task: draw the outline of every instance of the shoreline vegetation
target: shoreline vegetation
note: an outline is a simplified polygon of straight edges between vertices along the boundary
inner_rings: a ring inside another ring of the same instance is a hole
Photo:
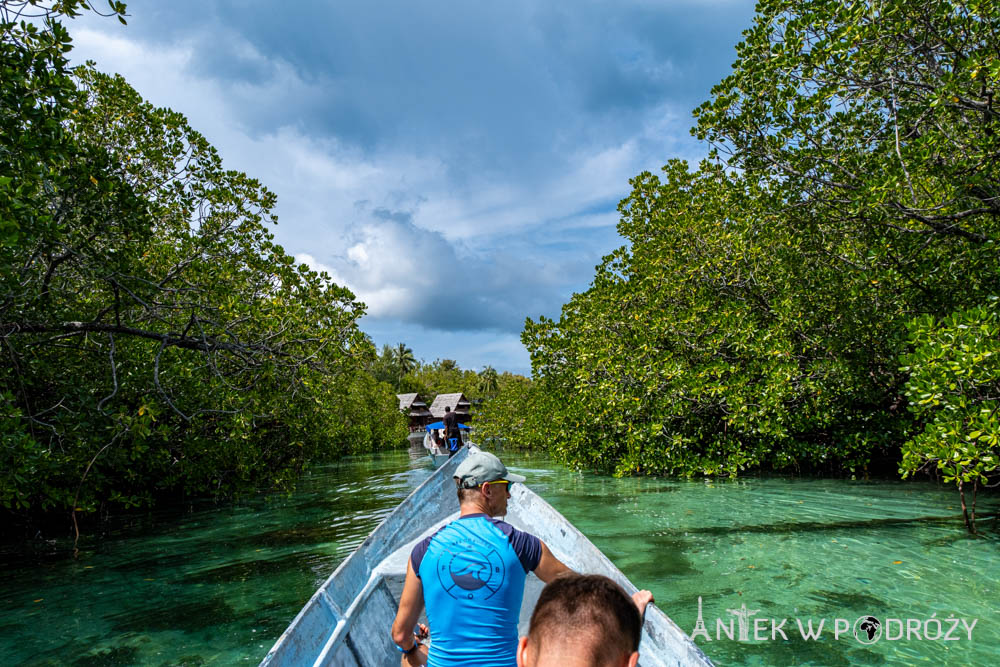
[[[86,1],[0,0],[0,436],[0,502],[5,536],[45,524],[79,536],[81,521],[96,521],[110,509],[148,509],[164,498],[230,498],[261,489],[289,489],[308,464],[402,444],[407,430],[394,393],[458,391],[477,399],[477,437],[541,451],[573,467],[623,474],[732,477],[753,472],[931,475],[957,488],[967,529],[976,533],[976,499],[1000,480],[1000,274],[996,241],[1000,219],[1000,124],[994,98],[1000,75],[1000,15],[994,2],[911,0],[890,3],[760,0],[733,69],[696,111],[692,133],[712,148],[698,167],[670,159],[660,176],[642,172],[619,207],[624,245],[603,259],[588,290],[571,297],[558,319],[528,319],[521,337],[532,360],[532,380],[494,370],[464,371],[452,360],[419,363],[404,343],[378,351],[357,323],[366,310],[350,291],[293,260],[273,239],[275,195],[247,174],[226,170],[219,155],[181,114],[145,103],[123,78],[68,64],[71,37],[60,21],[94,9]],[[106,15],[125,23],[125,3],[111,0]]]
[[[0,1],[2,108],[0,112],[0,353],[0,501],[3,538],[79,535],[108,516],[194,499],[230,499],[267,490],[288,491],[307,466],[405,444],[408,426],[395,398],[400,386],[426,392],[458,389],[475,398],[495,391],[511,374],[462,370],[454,360],[419,363],[404,344],[379,352],[357,323],[366,310],[351,292],[291,258],[273,239],[275,195],[248,175],[225,169],[217,151],[178,113],[148,104],[121,76],[99,73],[94,63],[71,69],[66,56],[73,44],[62,22],[96,8],[86,1]],[[113,1],[105,14],[125,22],[125,3]]]
[[[152,507],[159,499],[200,496],[229,498],[261,488],[288,489],[308,463],[393,446],[405,438],[406,426],[391,387],[374,379],[369,371],[376,349],[357,324],[365,309],[352,293],[293,260],[272,238],[274,195],[248,175],[224,169],[218,153],[178,113],[146,103],[121,77],[99,73],[93,63],[70,70],[65,56],[72,42],[59,20],[91,9],[85,1],[2,3],[2,109],[0,200],[2,264],[0,318],[4,363],[0,365],[0,425],[4,532],[27,529],[41,519],[56,520],[78,537],[81,523],[110,510]],[[112,1],[109,12],[124,22],[125,4]]]
[[[1000,450],[1000,266],[996,237],[1000,226],[1000,118],[996,93],[1000,77],[1000,13],[995,2],[928,0],[832,3],[819,0],[760,0],[730,75],[714,87],[710,99],[696,110],[692,134],[711,145],[710,156],[695,168],[673,159],[659,176],[644,172],[631,181],[633,190],[621,203],[618,230],[627,243],[603,259],[588,290],[573,296],[557,319],[528,320],[521,338],[532,359],[533,383],[495,402],[497,428],[488,433],[547,451],[564,463],[626,475],[735,476],[754,470],[862,475],[869,471],[894,472],[906,478],[925,471],[958,489],[967,529],[974,534],[977,495],[998,482]]]

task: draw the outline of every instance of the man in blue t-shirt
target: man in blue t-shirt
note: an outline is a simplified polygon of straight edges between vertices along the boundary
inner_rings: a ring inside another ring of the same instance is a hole
[[[532,572],[545,583],[569,569],[556,558],[541,540],[493,517],[506,515],[510,485],[526,478],[509,472],[497,457],[487,452],[473,451],[458,467],[455,474],[460,505],[460,517],[418,543],[411,553],[397,615],[392,628],[392,638],[403,655],[402,665],[421,665],[426,661],[429,667],[515,667],[518,642],[517,626],[527,573]],[[429,652],[416,641],[412,632],[425,605],[433,639]]]

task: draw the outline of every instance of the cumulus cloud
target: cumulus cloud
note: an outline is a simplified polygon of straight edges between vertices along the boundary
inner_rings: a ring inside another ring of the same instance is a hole
[[[629,192],[628,179],[643,169],[655,170],[672,156],[697,160],[704,150],[689,137],[690,111],[727,70],[740,30],[750,23],[751,0],[657,2],[585,0],[572,3],[418,3],[384,0],[361,3],[299,2],[294,9],[263,0],[154,3],[134,0],[128,28],[89,16],[70,25],[77,61],[92,57],[102,70],[120,72],[152,103],[181,111],[221,152],[227,167],[250,173],[278,194],[276,237],[289,253],[352,289],[369,308],[363,325],[381,342],[409,342],[420,358],[443,357],[442,342],[475,358],[487,349],[523,369],[527,357],[509,353],[526,316],[555,315],[572,292],[585,289],[600,258],[622,242],[615,232],[617,201]],[[504,343],[493,349],[490,336]]]
[[[458,331],[492,330],[513,333],[519,332],[527,314],[536,315],[558,306],[566,277],[559,260],[495,249],[487,254],[462,252],[442,234],[417,227],[410,213],[377,209],[369,212],[367,220],[352,227],[347,231],[341,252],[317,258],[304,252],[296,258],[318,270],[325,270],[338,282],[348,287],[367,305],[369,318],[409,322],[427,329]]]

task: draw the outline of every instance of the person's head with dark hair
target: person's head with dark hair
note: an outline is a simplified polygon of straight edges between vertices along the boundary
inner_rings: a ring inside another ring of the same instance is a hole
[[[445,409],[446,413],[451,411],[451,407],[447,405]]]
[[[569,667],[582,666],[615,667],[634,667],[639,659],[638,649],[642,624],[642,611],[652,598],[648,591],[640,591],[630,598],[620,586],[605,576],[568,573],[556,578],[543,589],[532,614],[528,636],[520,639],[517,655],[518,667]]]

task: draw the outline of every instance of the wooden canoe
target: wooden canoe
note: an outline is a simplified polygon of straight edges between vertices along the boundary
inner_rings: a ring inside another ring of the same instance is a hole
[[[459,515],[453,473],[471,448],[465,446],[400,503],[317,590],[261,662],[261,667],[328,666],[396,667],[401,657],[390,639],[390,628],[396,613],[410,551],[416,543]],[[637,589],[583,534],[525,484],[515,484],[505,521],[542,539],[559,559],[578,572],[604,574],[619,583],[630,595]],[[656,606],[647,607],[640,648],[640,663],[643,667],[712,665],[703,652],[677,625]],[[519,623],[519,634],[526,635],[532,609],[544,584],[532,574],[528,575]]]

